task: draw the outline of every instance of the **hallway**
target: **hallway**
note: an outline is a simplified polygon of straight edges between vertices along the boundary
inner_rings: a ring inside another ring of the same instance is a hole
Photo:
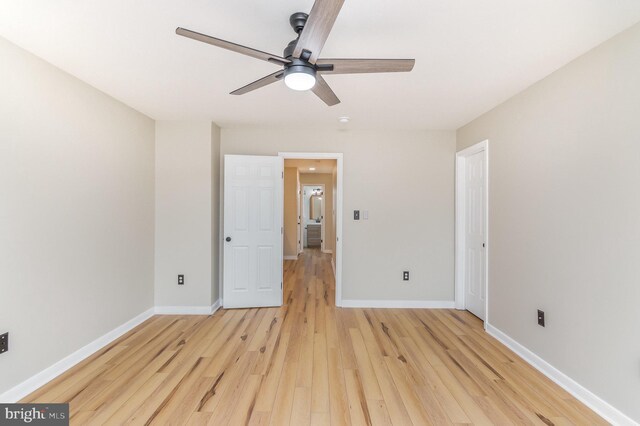
[[[317,250],[306,250],[297,261],[285,261],[284,306],[280,308],[221,310],[210,316],[155,316],[24,400],[29,401],[70,402],[71,424],[268,424],[279,425],[332,424],[480,424],[606,424],[603,420],[482,331],[482,323],[470,313],[450,310],[335,309],[334,286],[330,256]]]

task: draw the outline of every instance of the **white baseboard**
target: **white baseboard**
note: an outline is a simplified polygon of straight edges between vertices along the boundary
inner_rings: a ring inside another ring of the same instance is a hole
[[[221,306],[221,301],[219,298],[213,305],[209,306],[156,306],[154,309],[154,313],[157,315],[210,315],[216,312]]]
[[[495,338],[522,358],[528,363],[583,403],[607,421],[615,425],[624,426],[638,425],[638,423],[587,389],[531,351],[506,334],[490,324],[486,324],[486,332]]]
[[[322,250],[323,253],[327,254],[331,254],[334,252],[331,250]]]
[[[28,379],[3,393],[0,396],[0,403],[13,403],[23,398],[44,385],[109,344],[138,325],[142,323],[154,315],[165,314],[190,315],[210,315],[217,311],[221,306],[221,301],[219,298],[213,305],[201,307],[175,306],[157,306],[146,311],[102,336]]]
[[[13,403],[18,401],[44,385],[109,344],[121,336],[148,319],[154,314],[154,309],[151,308],[88,344],[47,368],[21,383],[1,394],[0,395],[0,403]]]
[[[297,260],[298,258],[298,256],[296,255],[285,255],[284,258],[284,260]]]
[[[409,300],[349,300],[343,299],[341,306],[345,308],[409,308],[418,309],[422,308],[427,309],[453,309],[455,305],[455,301],[431,301]]]

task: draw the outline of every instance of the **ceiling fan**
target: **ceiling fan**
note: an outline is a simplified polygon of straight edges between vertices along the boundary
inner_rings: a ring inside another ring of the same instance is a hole
[[[271,54],[179,27],[176,30],[176,34],[269,62],[284,68],[249,84],[232,92],[233,95],[241,95],[252,91],[283,79],[286,85],[293,90],[310,90],[330,107],[341,102],[323,78],[322,74],[348,74],[363,73],[408,72],[412,70],[415,63],[415,59],[329,59],[319,58],[320,53],[345,0],[316,0],[309,14],[298,12],[290,16],[290,25],[299,36],[287,45],[282,56]]]

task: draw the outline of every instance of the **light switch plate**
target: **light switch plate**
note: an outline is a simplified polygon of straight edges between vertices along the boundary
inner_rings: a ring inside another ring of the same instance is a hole
[[[368,210],[364,210],[363,213],[363,220],[368,220],[369,217]]]

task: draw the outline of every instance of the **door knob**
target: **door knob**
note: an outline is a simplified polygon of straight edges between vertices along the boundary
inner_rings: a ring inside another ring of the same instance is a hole
[[[231,240],[231,237],[226,237],[225,241],[226,240],[228,242],[232,241]]]

